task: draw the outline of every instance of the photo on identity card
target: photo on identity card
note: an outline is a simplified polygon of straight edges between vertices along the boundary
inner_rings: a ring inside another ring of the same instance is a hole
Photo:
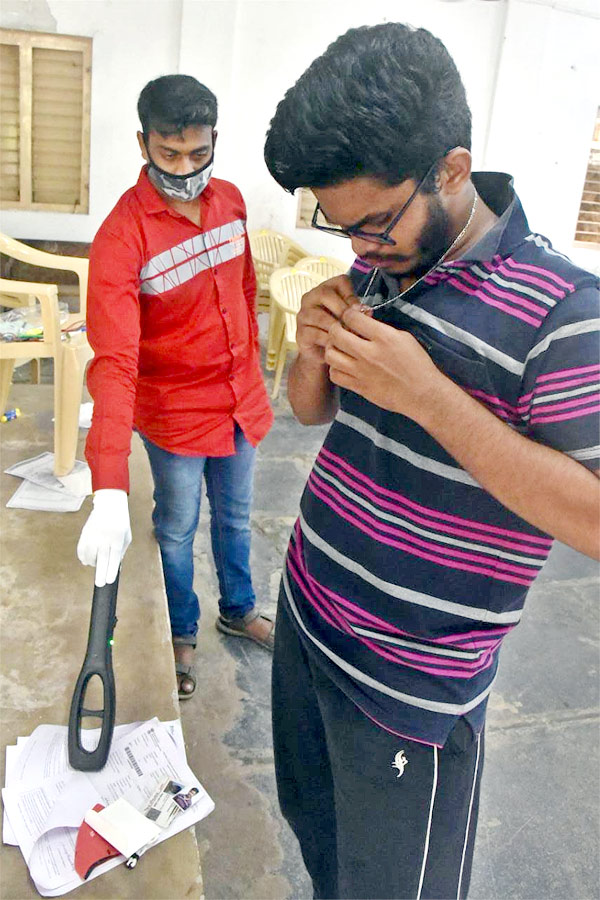
[[[159,787],[143,811],[144,815],[160,827],[164,828],[168,827],[177,815],[190,807],[199,793],[199,789],[195,786],[187,787],[167,778]]]

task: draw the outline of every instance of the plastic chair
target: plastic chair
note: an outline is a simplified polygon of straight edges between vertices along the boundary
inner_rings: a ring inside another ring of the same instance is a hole
[[[270,279],[270,290],[273,306],[272,316],[275,328],[278,329],[277,342],[277,352],[275,370],[275,378],[272,393],[272,399],[277,398],[288,350],[296,349],[296,317],[301,305],[302,296],[323,281],[318,276],[292,267],[286,267],[274,271]]]
[[[332,257],[320,256],[322,257],[304,257],[295,263],[295,268],[321,276],[323,281],[348,272],[351,265]]]
[[[0,233],[0,253],[35,266],[76,272],[79,282],[79,311],[70,314],[61,329],[57,285],[0,278],[0,305],[16,307],[32,305],[36,300],[40,302],[43,338],[35,341],[0,341],[0,408],[3,412],[6,408],[15,364],[18,360],[54,358],[54,475],[63,476],[70,472],[75,462],[79,415],[86,363],[94,356],[84,332],[69,332],[69,328],[85,321],[88,268],[88,259],[62,256],[35,249]]]
[[[307,256],[306,250],[286,235],[269,229],[263,229],[248,233],[258,283],[257,298],[257,307],[259,312],[264,311],[269,311],[269,327],[267,347],[266,369],[271,370],[275,368],[276,349],[272,325],[272,308],[269,287],[269,279],[275,269],[292,266],[301,258]]]
[[[268,229],[261,229],[248,234],[258,282],[258,292],[259,306],[262,299],[267,310],[270,298],[269,291],[269,279],[272,272],[277,268],[292,266],[301,258],[307,256],[306,250],[285,234]]]

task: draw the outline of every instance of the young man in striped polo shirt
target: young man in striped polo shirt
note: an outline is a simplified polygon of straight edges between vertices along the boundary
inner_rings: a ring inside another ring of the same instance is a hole
[[[471,172],[470,115],[459,73],[443,45],[428,32],[391,23],[348,31],[314,62],[279,104],[267,137],[265,156],[270,171],[283,188],[312,187],[318,200],[313,225],[350,237],[357,259],[349,275],[334,279],[305,295],[298,319],[298,355],[289,376],[289,396],[296,415],[305,424],[333,422],[307,483],[282,578],[274,662],[273,705],[276,768],[281,808],[296,833],[318,898],[464,898],[468,891],[482,767],[485,714],[503,637],[519,622],[527,591],[546,559],[554,536],[587,555],[598,555],[598,282],[531,232],[508,175]]]

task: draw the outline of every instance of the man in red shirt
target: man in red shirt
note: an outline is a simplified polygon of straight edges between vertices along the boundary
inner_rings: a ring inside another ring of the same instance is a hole
[[[211,177],[216,136],[217,100],[207,88],[190,76],[168,75],[148,83],[139,97],[138,110],[142,127],[138,139],[145,165],[135,186],[125,193],[100,228],[91,247],[87,329],[95,355],[88,372],[88,387],[94,399],[94,414],[86,448],[94,491],[93,509],[77,544],[80,562],[96,567],[96,585],[113,582],[131,538],[128,508],[128,459],[132,429],[138,431],[147,449],[155,485],[153,523],[161,552],[181,700],[192,696],[197,682],[192,661],[200,611],[193,585],[193,542],[199,519],[202,480],[204,476],[211,510],[211,541],[220,590],[218,628],[225,633],[244,636],[272,650],[274,622],[257,612],[249,565],[250,515],[255,447],[269,430],[273,417],[261,374],[255,301],[256,281],[245,227],[246,211],[240,192],[232,183]]]

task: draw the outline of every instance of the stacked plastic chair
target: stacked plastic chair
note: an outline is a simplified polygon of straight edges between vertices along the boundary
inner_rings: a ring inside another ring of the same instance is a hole
[[[324,280],[327,280],[334,277],[348,272],[350,265],[336,258],[323,256],[317,257],[304,257],[295,263],[295,268],[318,275]]]
[[[273,312],[272,319],[277,330],[277,342],[275,366],[275,378],[272,393],[272,399],[277,398],[288,351],[296,348],[296,317],[301,305],[302,296],[323,281],[321,277],[315,274],[303,271],[294,267],[286,267],[275,270],[272,274],[270,280],[270,292],[273,305]]]
[[[272,325],[273,320],[269,281],[271,274],[278,268],[293,266],[299,259],[307,256],[306,250],[286,235],[269,229],[261,229],[249,233],[249,240],[258,283],[257,302],[259,312],[268,311],[270,315],[266,366],[267,370],[273,370],[275,366],[276,351]]]

